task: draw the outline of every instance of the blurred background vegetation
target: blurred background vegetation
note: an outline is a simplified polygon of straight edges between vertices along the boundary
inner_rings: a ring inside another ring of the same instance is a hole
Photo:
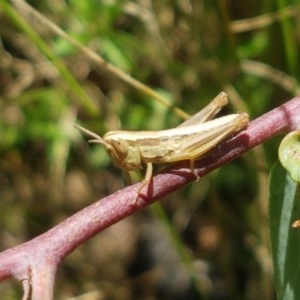
[[[103,147],[87,144],[86,139],[71,124],[78,123],[102,135],[108,131],[117,129],[142,130],[156,130],[174,127],[182,121],[180,117],[142,89],[137,89],[105,69],[95,65],[69,42],[32,18],[26,19],[6,0],[0,1],[0,251],[9,248],[35,237],[84,207],[124,186],[121,171],[113,166]],[[299,6],[297,0],[237,1],[201,1],[191,0],[163,1],[153,0],[119,1],[115,0],[59,1],[28,1],[36,9],[62,29],[71,37],[101,56],[109,63],[124,71],[156,92],[173,106],[179,107],[190,114],[197,112],[222,90],[229,94],[230,106],[224,111],[248,111],[252,119],[290,99],[299,91],[299,43],[300,37]],[[268,202],[268,173],[273,162],[277,159],[278,136],[240,158],[152,206],[113,226],[78,248],[60,267],[55,287],[55,299],[162,299],[275,299],[271,259],[269,249],[267,208]],[[20,285],[9,281],[0,285],[0,299],[21,299]],[[141,178],[141,174],[135,176],[135,181]]]

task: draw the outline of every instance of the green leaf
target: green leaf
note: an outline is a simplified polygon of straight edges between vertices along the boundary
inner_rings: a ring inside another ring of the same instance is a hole
[[[278,161],[272,169],[269,185],[270,190],[269,203],[269,217],[270,235],[275,277],[275,286],[278,295],[278,299],[284,299],[289,300],[296,299],[300,299],[300,230],[292,227],[293,222],[300,218],[299,195],[298,184],[294,182],[290,176]]]
[[[280,145],[278,153],[279,153],[279,158],[281,163],[286,170],[287,170],[294,181],[299,183],[300,181],[300,131],[294,131],[289,133],[289,134],[285,136]]]

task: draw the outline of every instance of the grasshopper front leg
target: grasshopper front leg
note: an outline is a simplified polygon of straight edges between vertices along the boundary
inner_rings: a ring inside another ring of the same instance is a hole
[[[138,199],[140,195],[141,190],[150,182],[152,177],[153,171],[153,164],[149,162],[148,162],[146,166],[146,173],[144,178],[141,182],[139,187],[138,187],[136,195],[134,199],[134,204],[136,204]]]

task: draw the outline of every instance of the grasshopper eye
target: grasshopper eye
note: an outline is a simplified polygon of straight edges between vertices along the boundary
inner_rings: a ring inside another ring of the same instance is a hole
[[[112,142],[113,148],[115,148],[117,152],[121,154],[122,156],[128,153],[128,143],[124,140],[116,140]]]
[[[126,141],[122,140],[110,140],[108,143],[106,140],[106,142],[109,146],[110,147],[106,147],[107,151],[112,158],[115,164],[120,167],[124,167],[124,162],[126,165],[126,161],[128,153],[128,144]]]

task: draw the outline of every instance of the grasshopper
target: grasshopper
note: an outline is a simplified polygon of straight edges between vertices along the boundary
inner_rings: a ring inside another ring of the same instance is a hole
[[[112,159],[113,163],[129,174],[129,171],[136,171],[140,169],[146,164],[146,171],[145,176],[138,189],[135,201],[136,202],[143,187],[151,181],[153,170],[153,164],[175,162],[189,159],[191,171],[197,179],[199,178],[194,168],[194,162],[203,155],[227,137],[243,128],[248,124],[249,118],[247,113],[230,114],[213,120],[211,120],[228,102],[226,93],[222,92],[202,110],[182,123],[177,127],[171,129],[159,131],[112,131],[107,133],[102,137],[78,125],[73,125],[93,138],[89,142],[102,144],[106,149]]]

